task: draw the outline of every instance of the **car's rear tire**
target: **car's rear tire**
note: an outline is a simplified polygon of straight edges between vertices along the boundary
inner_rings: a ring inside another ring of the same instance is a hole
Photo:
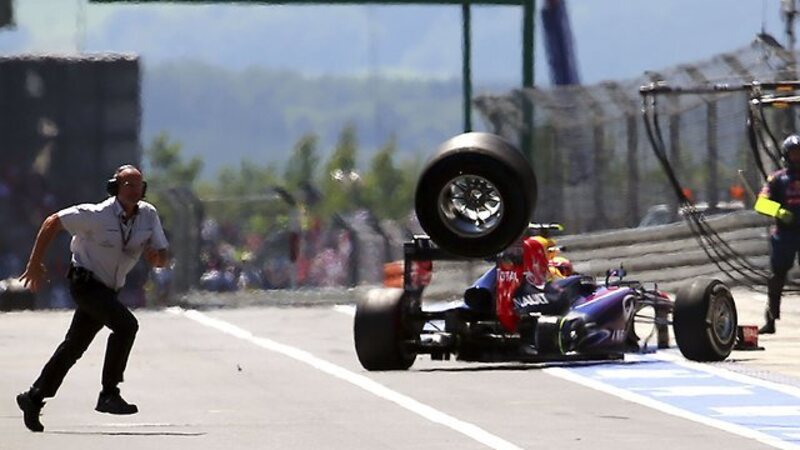
[[[698,361],[722,361],[729,355],[735,343],[738,317],[734,300],[728,287],[718,279],[699,278],[679,289],[676,297],[673,314],[673,328],[676,341],[681,352],[687,359]]]
[[[411,327],[406,318],[407,311],[404,311],[404,306],[408,306],[406,295],[402,289],[373,289],[357,304],[354,322],[354,337],[356,353],[360,362],[364,368],[371,371],[386,370],[406,370],[411,367],[415,360],[417,353],[410,351],[406,341],[414,338]]]
[[[415,198],[415,210],[422,228],[440,248],[457,255],[468,257],[488,257],[500,252],[520,237],[527,228],[535,207],[537,193],[536,180],[531,165],[515,146],[495,134],[474,132],[458,135],[445,142],[424,168],[417,183]]]

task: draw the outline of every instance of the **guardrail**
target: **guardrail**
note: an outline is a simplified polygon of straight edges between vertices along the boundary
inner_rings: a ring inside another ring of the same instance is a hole
[[[578,271],[603,278],[606,270],[623,264],[632,279],[636,279],[647,284],[656,283],[660,289],[673,293],[680,284],[698,276],[713,276],[733,285],[705,255],[686,224],[680,223],[651,227],[559,236],[558,243],[566,247],[564,255],[570,258]],[[259,291],[245,291],[229,293],[216,293],[192,291],[180,297],[178,303],[188,307],[233,307],[262,305],[283,306],[314,306],[338,303],[352,303],[366,295],[375,285],[364,284],[353,288],[343,288]],[[744,211],[711,218],[707,221],[732,247],[749,258],[751,262],[764,268],[768,267],[768,237],[770,221],[750,211]],[[490,261],[471,260],[467,261],[435,261],[432,283],[426,288],[425,299],[434,301],[452,299],[462,296],[464,290],[492,265]],[[793,274],[800,274],[796,268]]]
[[[708,257],[685,222],[650,227],[557,236],[558,245],[565,247],[563,254],[571,260],[576,271],[601,278],[605,276],[606,270],[623,265],[628,273],[628,278],[638,280],[648,285],[654,282],[661,289],[672,293],[682,284],[698,276],[716,277],[733,286],[738,283],[723,274]],[[769,268],[769,252],[768,239],[770,220],[751,211],[740,211],[724,215],[708,217],[708,224],[735,250],[746,257],[757,267]],[[491,262],[473,261],[436,261],[434,265],[434,273],[432,283],[426,290],[425,298],[444,299],[462,295],[464,290],[484,271],[491,267]]]
[[[729,278],[710,260],[685,221],[666,225],[560,237],[559,244],[566,247],[565,255],[571,259],[577,271],[603,277],[607,269],[624,265],[630,277],[646,283],[657,283],[661,289],[672,291],[685,282],[698,276],[709,276],[719,278],[732,286],[739,282]],[[732,248],[758,267],[769,268],[769,252],[768,239],[770,220],[751,211],[742,211],[708,218],[708,223]]]

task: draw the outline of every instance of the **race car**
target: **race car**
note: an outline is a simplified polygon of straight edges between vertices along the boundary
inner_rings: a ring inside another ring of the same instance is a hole
[[[425,167],[418,183],[415,209],[427,236],[416,236],[404,245],[403,289],[374,290],[357,304],[353,335],[358,359],[366,370],[406,370],[412,366],[418,354],[430,354],[433,359],[450,359],[483,362],[618,359],[626,352],[647,349],[652,338],[660,349],[669,345],[668,328],[671,323],[679,349],[688,360],[719,361],[729,356],[737,337],[737,315],[734,300],[728,287],[719,280],[703,278],[688,281],[672,300],[670,295],[655,288],[647,290],[641,282],[628,280],[623,267],[609,269],[603,281],[590,276],[552,271],[554,240],[541,236],[542,226],[532,228],[527,220],[533,212],[536,182],[531,167],[514,146],[498,136],[482,133],[466,133],[448,141]],[[464,290],[463,296],[442,306],[423,301],[424,289],[429,285],[435,261],[468,258],[490,258],[495,266]],[[641,323],[650,327],[650,333],[641,333]]]

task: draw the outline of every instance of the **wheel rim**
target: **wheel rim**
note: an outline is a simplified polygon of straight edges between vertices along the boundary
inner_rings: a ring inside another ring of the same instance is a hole
[[[735,333],[735,325],[734,312],[731,304],[724,295],[718,295],[713,298],[711,310],[711,327],[715,335],[720,342],[728,342],[732,340]]]
[[[500,224],[504,211],[502,198],[496,186],[485,178],[475,175],[461,175],[447,183],[439,193],[438,202],[438,211],[441,218],[446,227],[456,234],[462,237],[480,237],[489,234]]]

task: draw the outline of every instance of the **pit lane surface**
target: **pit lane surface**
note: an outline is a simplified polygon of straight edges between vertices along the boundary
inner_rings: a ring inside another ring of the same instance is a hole
[[[199,314],[170,311],[139,311],[140,331],[122,394],[139,404],[141,413],[125,418],[94,413],[106,333],[102,333],[67,378],[58,396],[44,408],[45,434],[33,434],[24,429],[13,396],[30,383],[65,332],[71,315],[67,312],[29,312],[0,314],[0,393],[0,449],[81,448],[139,449],[149,445],[159,449],[276,448],[540,448],[544,447],[612,449],[652,449],[695,448],[713,443],[714,448],[744,449],[781,447],[792,448],[791,428],[776,420],[774,424],[785,433],[782,440],[766,443],[686,417],[680,417],[585,382],[595,375],[636,367],[648,370],[646,365],[608,364],[561,368],[541,365],[464,363],[456,361],[435,362],[422,355],[409,372],[369,373],[361,368],[352,349],[352,317],[329,307],[309,308],[259,308],[211,311]],[[737,357],[744,363],[769,360],[767,351]],[[641,383],[623,383],[619,389],[645,396]],[[788,325],[788,317],[779,326]]]

